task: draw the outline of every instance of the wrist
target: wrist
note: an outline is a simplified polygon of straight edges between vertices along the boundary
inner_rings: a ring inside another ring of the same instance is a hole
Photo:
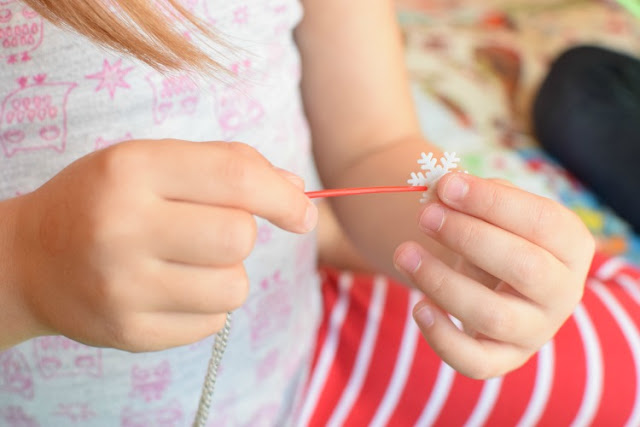
[[[45,333],[45,328],[35,319],[27,301],[25,289],[29,254],[27,232],[25,228],[25,211],[23,207],[27,196],[0,201],[0,350],[17,344]]]

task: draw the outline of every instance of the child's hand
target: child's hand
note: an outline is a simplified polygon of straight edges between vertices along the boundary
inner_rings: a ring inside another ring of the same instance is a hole
[[[226,313],[242,304],[247,296],[249,287],[242,261],[252,252],[256,236],[255,214],[286,230],[301,233],[312,230],[317,218],[316,208],[303,193],[304,184],[300,178],[274,167],[254,149],[240,143],[195,143],[172,140],[156,141],[131,141],[96,152],[73,163],[35,192],[25,197],[21,230],[20,252],[26,255],[21,261],[22,293],[33,317],[42,325],[42,333],[62,334],[85,343],[134,351],[149,351],[190,343],[214,333],[223,326]]]
[[[585,280],[594,250],[593,238],[576,215],[555,202],[497,182],[459,173],[451,173],[442,178],[437,187],[438,201],[430,202],[421,213],[419,225],[426,234],[459,255],[450,266],[413,242],[404,243],[396,251],[394,262],[428,298],[414,307],[414,317],[426,339],[443,360],[460,372],[472,378],[484,379],[504,374],[520,366],[554,335],[571,313],[581,298]],[[445,313],[449,313],[462,322],[465,332],[460,331]]]

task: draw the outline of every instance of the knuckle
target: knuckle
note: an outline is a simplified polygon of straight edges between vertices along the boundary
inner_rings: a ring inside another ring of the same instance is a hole
[[[247,191],[258,184],[254,178],[254,165],[245,156],[229,155],[225,160],[222,172],[222,177],[226,184],[231,187],[239,198],[247,194]]]
[[[504,199],[500,191],[500,187],[496,186],[489,186],[485,199],[485,202],[483,215],[487,217],[493,217],[501,212],[504,206]]]
[[[588,228],[583,220],[573,211],[569,211],[572,220],[577,226],[576,235],[581,236],[582,247],[584,251],[584,255],[587,259],[585,261],[590,262],[593,255],[596,249],[596,241],[594,236]]]
[[[100,169],[104,176],[110,179],[119,181],[122,180],[130,181],[146,170],[149,162],[149,158],[146,154],[146,144],[142,141],[131,141],[123,143],[117,144],[103,150],[100,155]]]
[[[229,297],[227,302],[228,306],[227,310],[231,311],[236,309],[243,305],[249,296],[250,285],[248,277],[244,268],[241,267],[234,269],[233,278],[230,282],[230,290]]]
[[[232,260],[240,261],[248,257],[253,249],[257,233],[257,226],[254,218],[247,212],[241,211],[233,221],[229,221],[222,229],[221,241],[223,249]]]
[[[535,239],[545,239],[552,230],[556,230],[562,222],[563,212],[556,203],[550,200],[543,200],[533,206],[532,220],[532,232]]]
[[[426,294],[435,299],[438,300],[438,296],[442,294],[446,290],[448,281],[450,277],[444,269],[435,266],[425,269],[426,278],[423,285],[419,286]]]
[[[239,142],[233,142],[225,143],[225,147],[231,152],[236,154],[254,157],[260,156],[259,152],[253,147],[247,144]]]
[[[138,323],[133,315],[128,315],[122,314],[112,319],[106,324],[107,332],[107,338],[110,346],[122,350],[133,352],[138,352],[142,351],[147,347],[146,340],[147,335],[140,330]]]
[[[501,178],[492,178],[491,181],[497,184],[510,187],[515,187],[515,185],[509,181],[505,179]]]
[[[116,319],[121,318],[127,311],[131,304],[129,301],[131,287],[128,284],[119,273],[113,273],[110,275],[103,275],[94,279],[92,286],[87,288],[92,293],[88,296],[91,300],[96,302],[96,305],[92,308],[109,318]],[[127,268],[125,265],[123,269]]]
[[[543,283],[547,280],[547,276],[550,270],[551,271],[548,257],[543,252],[534,250],[525,246],[524,248],[518,249],[513,251],[514,255],[512,257],[511,263],[513,274],[523,283]]]
[[[488,336],[499,339],[507,336],[512,329],[511,325],[513,324],[513,315],[508,308],[503,306],[497,307],[493,306],[485,310],[480,319],[479,329]]]
[[[219,314],[213,316],[211,322],[211,327],[209,331],[207,331],[207,335],[214,334],[215,334],[223,330],[224,327],[226,322],[226,314]]]
[[[463,249],[466,248],[473,248],[477,246],[479,238],[477,228],[470,226],[465,227],[461,227],[457,230],[454,238],[456,246]]]
[[[290,216],[289,221],[294,224],[304,225],[305,217],[306,217],[307,209],[309,209],[309,204],[304,198],[300,197],[301,198],[296,198],[295,202],[291,204],[291,209],[285,212]]]

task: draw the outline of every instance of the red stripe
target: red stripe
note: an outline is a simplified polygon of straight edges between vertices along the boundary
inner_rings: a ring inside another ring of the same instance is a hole
[[[560,329],[554,339],[555,363],[553,383],[546,409],[540,419],[539,426],[556,426],[569,425],[574,419],[580,406],[584,392],[586,371],[586,363],[583,345],[575,320],[572,316]]]
[[[598,277],[600,272],[599,271],[602,266],[612,259],[611,257],[599,252],[596,252],[592,260],[589,272],[589,277]]]
[[[634,403],[635,389],[635,369],[629,346],[620,328],[607,308],[597,295],[587,286],[583,300],[596,329],[602,351],[604,371],[603,388],[599,409],[593,421],[593,425],[623,425],[630,415]]]
[[[338,274],[335,270],[323,269],[320,273],[320,275],[322,282],[321,290],[323,303],[323,314],[322,321],[319,327],[316,340],[316,347],[314,351],[311,368],[311,373],[315,369],[321,349],[323,348],[328,330],[330,317],[338,298]]]
[[[361,341],[367,318],[367,313],[373,288],[371,279],[366,281],[354,279],[350,294],[351,299],[349,307],[340,335],[335,360],[329,372],[327,380],[322,391],[315,411],[309,422],[309,426],[324,426],[331,416],[349,380]]]
[[[484,381],[476,380],[471,379],[460,374],[456,373],[454,379],[449,397],[444,405],[440,414],[435,423],[436,426],[450,427],[456,425],[463,425],[465,421],[469,418],[479,399],[482,389],[484,385]]]
[[[389,282],[387,297],[382,318],[369,369],[359,395],[350,414],[345,421],[344,425],[367,425],[373,418],[386,392],[391,377],[396,367],[396,360],[401,347],[401,341],[403,336],[409,297],[408,288],[393,282]]]
[[[499,425],[503,426],[516,425],[524,414],[529,404],[537,377],[538,358],[536,353],[525,365],[503,377],[503,381],[499,396],[495,403],[494,409],[491,413],[486,422],[487,425]]]
[[[637,390],[635,366],[629,346],[616,322],[597,295],[587,287],[583,304],[596,329],[604,360],[604,382],[601,403],[593,423],[597,425],[618,425],[624,423],[630,414]],[[396,366],[408,307],[408,292],[405,288],[390,284],[379,331],[369,369],[360,394],[345,422],[346,425],[366,425],[371,421],[381,402]],[[555,368],[551,395],[538,425],[568,425],[573,421],[583,400],[587,371],[583,344],[573,316],[563,326],[554,339]],[[310,425],[325,425],[334,410],[351,375],[366,323],[372,290],[372,277],[356,277],[351,292],[352,299],[341,335],[337,354]],[[389,425],[413,425],[428,403],[440,366],[440,360],[423,339],[419,337],[409,373],[397,407],[388,421]],[[521,418],[531,399],[537,371],[537,356],[520,368],[505,377],[495,408],[487,421],[487,425],[513,425]],[[477,404],[484,382],[468,379],[456,373],[452,389],[435,425],[460,425],[466,421]],[[613,283],[617,275],[624,274],[633,279],[640,280],[640,270],[627,264],[622,264],[606,284],[608,290],[625,310],[636,326],[640,328],[640,308],[621,287]],[[324,318],[318,334],[318,346],[314,352],[314,367],[327,335],[329,318],[337,300],[337,273],[327,269],[322,289],[324,304]],[[609,259],[597,254],[591,267],[594,273]]]
[[[629,295],[622,287],[607,282],[607,289],[613,294],[617,301],[625,310],[627,314],[631,319],[637,330],[640,331],[640,307]],[[638,393],[640,393],[640,384],[637,384],[638,368],[634,366],[633,369],[627,372],[611,373],[613,375],[627,377],[630,384],[633,380],[634,385],[634,389],[628,393],[635,399]],[[640,283],[638,283],[636,287],[640,287]]]
[[[388,423],[389,426],[407,426],[415,424],[418,420],[429,399],[433,389],[441,363],[441,360],[429,346],[421,335],[418,338],[415,354],[405,388],[402,393],[400,400],[395,410]]]
[[[589,277],[599,278],[599,279],[604,281],[613,279],[614,276],[625,275],[635,280],[640,280],[640,268],[636,265],[632,264],[621,258],[615,258],[609,257],[600,253],[596,253],[592,261],[591,268],[590,267]],[[616,269],[611,272],[601,271],[601,269],[609,264],[609,262],[614,262],[618,264]],[[608,277],[603,277],[605,272],[606,272]]]

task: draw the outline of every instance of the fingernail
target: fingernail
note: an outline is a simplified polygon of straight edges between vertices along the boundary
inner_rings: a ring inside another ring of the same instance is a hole
[[[310,231],[316,226],[318,218],[318,211],[316,206],[310,201],[305,214],[304,223],[305,231]]]
[[[445,184],[444,193],[445,198],[451,201],[456,201],[461,200],[465,196],[468,191],[469,186],[462,174],[458,173],[454,173]]]
[[[431,204],[424,210],[421,216],[419,221],[419,225],[423,230],[428,231],[436,232],[440,230],[444,221],[444,209],[438,204]]]
[[[303,190],[304,190],[305,186],[305,183],[303,179],[297,175],[294,174],[284,169],[275,167],[276,171],[282,175],[282,176],[293,184],[297,187]]]
[[[415,320],[419,327],[424,328],[430,327],[434,322],[434,315],[432,310],[425,302],[423,305],[415,307],[413,315]]]
[[[397,258],[395,262],[398,268],[408,273],[413,273],[420,267],[421,261],[421,255],[415,248],[409,247],[400,253]]]

